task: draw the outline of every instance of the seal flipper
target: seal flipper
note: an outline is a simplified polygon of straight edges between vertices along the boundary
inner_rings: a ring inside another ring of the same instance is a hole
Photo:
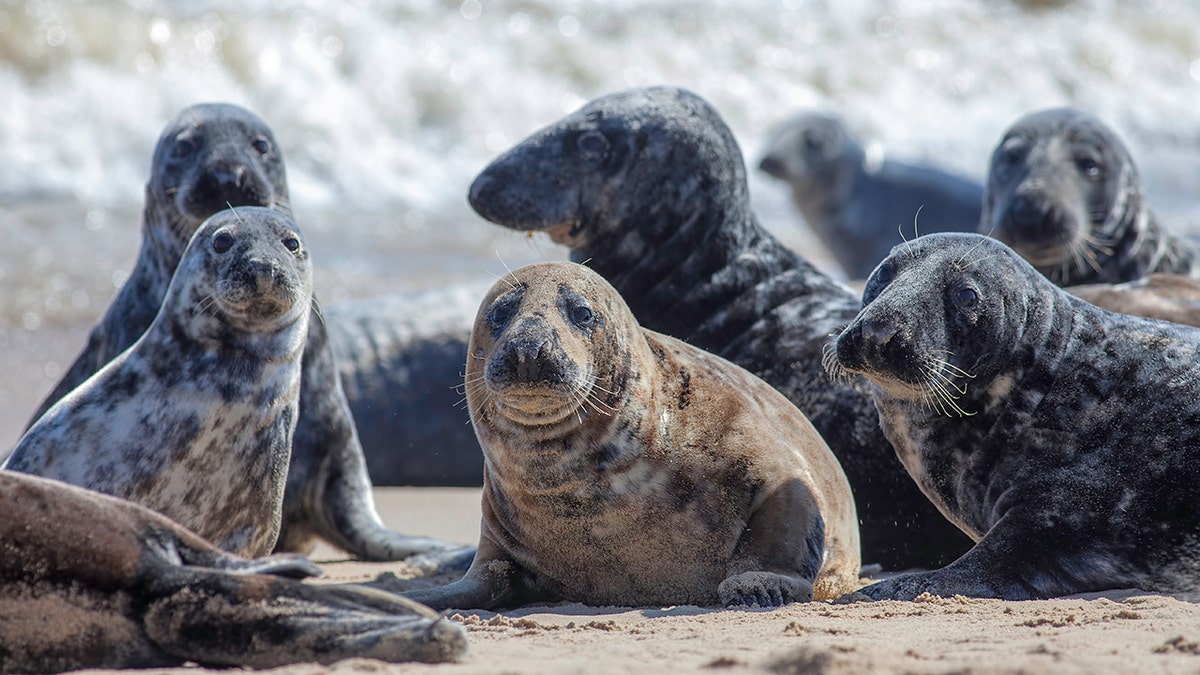
[[[143,626],[147,636],[165,652],[186,660],[208,665],[266,668],[309,661],[327,664],[349,657],[373,658],[391,662],[417,661],[433,663],[455,660],[466,651],[466,638],[463,629],[415,602],[356,585],[312,585],[288,579],[258,575],[236,576],[217,571],[192,568],[173,573],[148,575]]]
[[[1073,530],[1052,514],[1044,511],[1024,516],[1011,511],[998,521],[974,547],[954,562],[942,569],[902,575],[867,586],[858,592],[872,599],[912,600],[924,593],[944,597],[956,595],[1017,600],[1041,599],[1108,589],[1140,586],[1142,581],[1134,570],[1115,568],[1113,559],[1089,544],[1097,538]],[[1045,555],[1047,541],[1054,541],[1054,550],[1060,551],[1073,540],[1077,552],[1074,556]]]
[[[428,606],[436,610],[457,609],[494,609],[528,603],[548,597],[528,583],[528,574],[500,549],[484,537],[481,541],[479,550],[470,568],[460,580],[438,587],[407,591],[403,591],[404,597]],[[369,586],[400,592],[395,586],[394,578],[382,576]]]

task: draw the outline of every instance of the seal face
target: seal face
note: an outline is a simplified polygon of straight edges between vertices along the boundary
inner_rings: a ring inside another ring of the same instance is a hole
[[[301,366],[311,302],[311,264],[301,233],[289,217],[267,208],[245,207],[212,216],[196,233],[183,256],[157,318],[139,340],[49,410],[19,441],[4,468],[53,478],[137,502],[174,519],[227,550],[257,557],[271,552],[278,536],[284,487],[297,412]]]
[[[409,596],[436,608],[509,606],[541,599],[568,599],[595,605],[738,604],[769,606],[834,596],[856,586],[859,558],[853,497],[835,459],[806,418],[777,391],[738,367],[667,336],[642,330],[615,290],[589,269],[572,263],[544,263],[523,268],[497,283],[482,302],[472,335],[465,383],[471,417],[486,458],[482,532],[478,557],[464,579],[444,587],[412,592]]]
[[[807,222],[823,240],[847,274],[856,279],[864,279],[889,252],[892,246],[902,242],[901,233],[910,227],[920,234],[949,231],[974,231],[979,221],[984,187],[976,182],[932,167],[906,163],[866,150],[837,116],[811,111],[795,115],[772,130],[758,167],[767,174],[790,184],[793,200]]]
[[[199,104],[183,110],[163,131],[156,145],[143,218],[141,251],[131,275],[90,335],[87,346],[31,419],[31,425],[53,405],[132,344],[146,331],[157,315],[183,251],[202,221],[216,212],[242,204],[268,207],[286,214],[290,211],[283,156],[267,124],[253,113],[229,104]],[[375,510],[361,447],[340,382],[323,320],[311,315],[302,363],[303,373],[298,415],[287,478],[278,551],[304,551],[319,537],[361,559],[396,560],[415,554],[462,548],[431,539],[401,535],[385,528]]]
[[[466,648],[462,629],[412,602],[353,585],[308,585],[296,579],[320,574],[320,570],[304,559],[283,556],[249,560],[224,553],[167,518],[137,505],[51,480],[0,470],[0,632],[4,637],[0,668],[5,673],[49,673],[90,668],[138,668],[180,666],[189,661],[212,667],[244,666],[262,668],[305,662],[329,663],[353,656],[395,661],[444,661],[458,658]]]
[[[1200,272],[1195,246],[1163,229],[1146,204],[1140,178],[1130,154],[1117,134],[1095,117],[1073,108],[1055,108],[1032,113],[1017,120],[1005,133],[992,156],[978,231],[1008,244],[1046,276],[1063,286],[1093,283],[1113,283],[1134,280],[1152,272],[1175,273],[1196,277]]]
[[[571,260],[584,261],[619,291],[644,327],[679,338],[739,365],[772,385],[807,415],[838,458],[854,490],[861,522],[864,560],[895,569],[936,566],[951,561],[971,543],[934,508],[899,467],[894,452],[880,429],[868,388],[864,382],[831,382],[821,362],[828,337],[852,321],[861,306],[858,297],[778,242],[751,213],[744,164],[733,135],[712,106],[686,90],[662,87],[626,91],[604,96],[534,134],[492,162],[471,185],[469,200],[478,214],[502,226],[523,231],[543,231],[571,249]]]
[[[881,424],[910,474],[938,507],[977,542],[975,547],[944,569],[900,576],[862,589],[871,598],[911,599],[922,593],[1025,599],[1129,587],[1151,590],[1194,590],[1200,582],[1193,555],[1200,542],[1200,514],[1192,506],[1200,496],[1200,468],[1194,460],[1200,445],[1200,353],[1200,332],[1189,327],[1106,312],[1063,292],[1001,243],[978,235],[929,235],[894,250],[867,282],[862,312],[837,339],[834,369],[865,376],[871,380]]]

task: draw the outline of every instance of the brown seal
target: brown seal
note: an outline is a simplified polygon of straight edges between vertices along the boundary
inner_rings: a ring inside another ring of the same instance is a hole
[[[286,556],[249,560],[225,553],[168,519],[138,505],[55,481],[9,471],[0,471],[0,642],[0,673],[48,673],[89,668],[138,668],[180,666],[189,661],[212,667],[246,666],[261,669],[302,662],[329,663],[354,656],[395,661],[439,662],[455,659],[466,650],[464,630],[419,605],[374,590],[348,584],[311,586],[296,579],[320,574],[320,570],[304,559]]]
[[[543,263],[522,268],[496,284],[483,301],[474,324],[466,372],[467,403],[485,458],[482,532],[476,560],[463,579],[443,587],[412,592],[408,595],[437,609],[511,606],[541,600],[564,599],[595,605],[777,605],[835,596],[857,585],[859,541],[853,496],[836,459],[804,415],[773,388],[739,367],[668,336],[642,329],[614,288],[593,271],[575,263]]]
[[[1075,296],[1109,311],[1200,327],[1200,281],[1185,276],[1172,274],[1152,274],[1137,280],[1118,284],[1091,284],[1068,287],[1064,290]]]

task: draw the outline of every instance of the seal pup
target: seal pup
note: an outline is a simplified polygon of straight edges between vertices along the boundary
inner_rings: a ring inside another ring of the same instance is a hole
[[[157,314],[180,257],[194,232],[206,218],[230,206],[255,205],[291,213],[282,152],[267,124],[255,114],[232,104],[207,103],[187,107],[166,125],[156,144],[145,200],[141,251],[129,278],[92,332],[86,347],[31,420],[31,426],[49,407],[132,344],[143,333]],[[315,313],[308,322],[299,409],[284,499],[281,530],[277,545],[279,551],[307,551],[318,537],[364,560],[397,560],[416,554],[458,549],[450,562],[463,565],[460,547],[423,537],[404,536],[385,528],[375,509],[363,453],[340,381],[324,322]]]
[[[202,225],[183,254],[156,319],[137,341],[49,409],[22,437],[2,468],[53,478],[139,503],[167,516],[228,551],[255,558],[270,553],[277,540],[301,382],[301,364],[312,300],[311,265],[301,232],[287,215],[262,207],[244,207],[215,214]]]
[[[473,208],[486,219],[514,230],[547,232],[553,240],[570,248],[572,261],[585,262],[617,288],[643,326],[684,340],[741,366],[781,391],[810,419],[839,460],[854,491],[860,519],[864,561],[893,569],[940,566],[968,549],[970,541],[941,516],[906,475],[882,433],[866,382],[831,382],[821,364],[828,337],[852,321],[861,306],[858,297],[779,242],[758,223],[750,208],[744,163],[734,137],[717,112],[701,98],[683,89],[658,87],[607,94],[536,133],[493,161],[475,180],[468,195]]]
[[[1140,279],[1119,284],[1091,284],[1064,288],[1067,292],[1109,311],[1200,327],[1200,281],[1186,276],[1168,274],[1151,274]]]
[[[1096,117],[1074,108],[1056,108],[1026,114],[1007,129],[991,157],[979,230],[1009,245],[1043,274],[1061,286],[1132,281],[1154,272],[1179,274],[1200,278],[1200,261],[1195,244],[1164,229],[1146,203],[1139,174],[1131,156],[1118,135]]]
[[[852,279],[864,279],[901,239],[901,231],[910,227],[923,234],[950,231],[973,231],[979,221],[984,187],[976,181],[935,168],[907,163],[868,151],[836,115],[810,111],[795,115],[776,126],[769,135],[766,150],[758,165],[763,172],[789,184],[795,205]]]
[[[912,599],[921,594],[1030,599],[1129,587],[1166,592],[1200,588],[1200,509],[1200,406],[1200,329],[1107,312],[1064,292],[1000,242],[975,234],[928,235],[896,248],[867,281],[862,312],[836,339],[832,370],[869,378],[882,425],[909,473],[944,514],[977,542],[971,550],[943,569],[898,576],[862,589],[869,598]]]
[[[139,668],[181,666],[189,661],[210,667],[268,668],[300,662],[329,663],[354,656],[393,661],[446,662],[464,654],[466,643],[463,629],[411,601],[355,585],[310,585],[296,580],[321,574],[307,559],[284,556],[250,560],[227,554],[165,517],[137,505],[52,480],[0,470],[0,626],[0,673],[53,673],[89,668]]]
[[[468,410],[485,456],[482,532],[475,562],[462,580],[442,587],[410,592],[408,596],[436,608],[493,608],[561,598],[593,605],[777,605],[835,596],[858,586],[859,545],[853,496],[838,463],[807,419],[783,395],[741,368],[673,338],[642,329],[617,292],[597,274],[576,263],[553,262],[526,266],[497,282],[482,301],[472,332],[466,372]]]

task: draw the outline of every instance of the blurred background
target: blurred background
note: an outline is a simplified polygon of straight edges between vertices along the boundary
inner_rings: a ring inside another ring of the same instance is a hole
[[[1200,222],[1200,4],[1184,0],[1081,0],[1074,2],[1019,2],[1000,0],[439,0],[341,1],[201,0],[189,2],[73,2],[0,0],[0,430],[0,457],[13,446],[34,406],[74,358],[136,258],[143,192],[155,140],[165,123],[184,106],[201,101],[231,101],[256,111],[272,126],[286,158],[295,213],[310,242],[322,304],[385,293],[407,294],[504,273],[504,267],[566,256],[552,241],[500,230],[474,215],[464,197],[472,178],[495,155],[595,96],[623,88],[659,84],[688,86],[714,104],[735,132],[748,161],[754,206],[764,225],[811,259],[839,275],[790,203],[786,187],[754,170],[769,127],[803,107],[838,112],[859,136],[879,142],[890,156],[933,164],[981,180],[1000,134],[1017,116],[1035,109],[1068,104],[1094,112],[1122,134],[1140,167],[1152,207],[1170,223]]]

